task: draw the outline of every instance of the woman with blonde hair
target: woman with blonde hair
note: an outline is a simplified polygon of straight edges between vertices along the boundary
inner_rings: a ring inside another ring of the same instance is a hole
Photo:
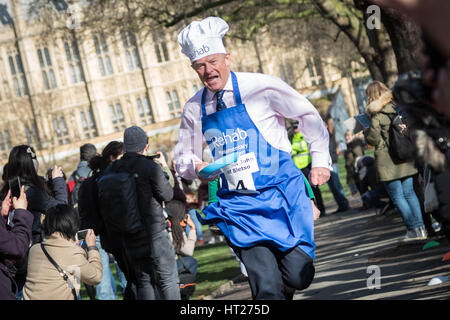
[[[399,211],[407,228],[407,232],[404,238],[405,241],[410,240],[418,240],[427,238],[427,233],[423,222],[420,204],[413,187],[413,177],[418,171],[415,166],[413,161],[399,163],[394,161],[389,152],[389,141],[391,120],[397,113],[394,108],[395,104],[391,91],[386,85],[378,81],[374,81],[366,88],[366,93],[368,104],[366,108],[366,113],[371,117],[370,126],[365,133],[367,142],[375,148],[375,158],[377,173],[379,181],[383,182],[390,197]]]

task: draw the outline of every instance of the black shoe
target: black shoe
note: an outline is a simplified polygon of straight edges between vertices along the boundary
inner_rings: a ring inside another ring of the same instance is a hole
[[[352,208],[348,207],[346,208],[339,208],[335,211],[331,214],[334,214],[350,210]]]
[[[288,286],[284,284],[283,287],[283,293],[285,297],[286,300],[293,300],[293,297],[296,290],[295,289]]]
[[[380,216],[385,215],[390,207],[390,205],[391,204],[387,203],[385,205],[378,210],[377,208],[376,213],[376,215]]]

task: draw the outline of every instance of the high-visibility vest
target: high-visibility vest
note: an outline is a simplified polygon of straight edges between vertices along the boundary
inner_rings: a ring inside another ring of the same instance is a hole
[[[308,145],[303,135],[299,132],[293,136],[292,143],[292,157],[295,164],[299,169],[302,169],[308,166],[311,162],[311,155],[309,150]]]

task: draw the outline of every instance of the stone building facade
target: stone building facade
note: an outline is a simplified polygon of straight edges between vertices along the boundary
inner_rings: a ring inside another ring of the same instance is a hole
[[[13,145],[30,144],[37,148],[41,157],[58,159],[78,153],[80,145],[89,142],[101,146],[114,139],[121,139],[125,128],[131,125],[143,126],[149,136],[159,133],[177,129],[184,104],[202,86],[186,57],[181,53],[176,38],[176,31],[155,31],[149,36],[122,32],[114,35],[106,35],[96,32],[86,32],[79,34],[75,31],[42,36],[42,29],[36,22],[28,19],[26,10],[20,0],[0,0],[0,101],[0,161],[4,164]],[[322,63],[333,56],[306,57],[299,47],[288,50],[277,50],[270,37],[261,37],[257,43],[226,39],[226,47],[232,54],[232,70],[238,71],[262,72],[280,77],[303,94],[308,94],[328,88],[339,86],[343,91],[349,115],[359,114],[352,78],[342,76],[341,71]]]

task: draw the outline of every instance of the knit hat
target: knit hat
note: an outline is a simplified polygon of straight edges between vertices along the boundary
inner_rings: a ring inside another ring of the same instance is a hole
[[[92,144],[88,143],[83,145],[80,147],[80,159],[86,161],[88,161],[97,154],[97,152],[96,147]]]
[[[144,130],[141,128],[137,126],[131,126],[124,131],[124,151],[127,152],[140,152],[144,150],[148,142],[148,138]]]

